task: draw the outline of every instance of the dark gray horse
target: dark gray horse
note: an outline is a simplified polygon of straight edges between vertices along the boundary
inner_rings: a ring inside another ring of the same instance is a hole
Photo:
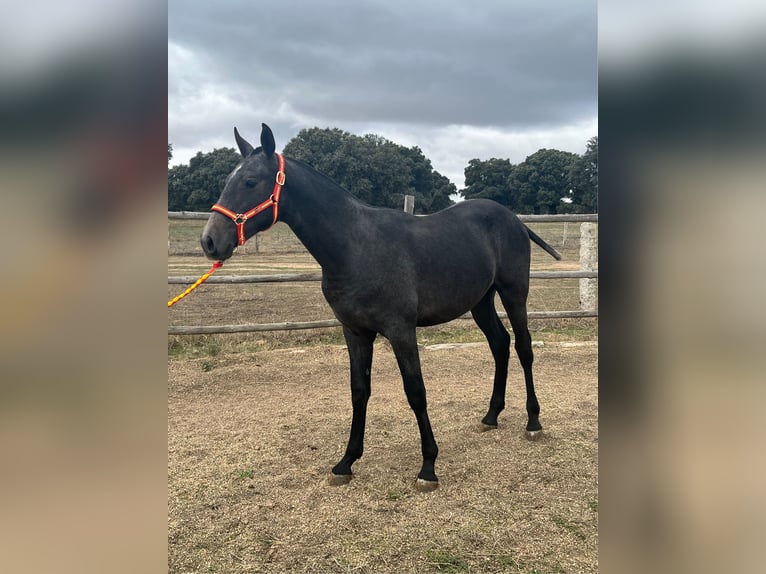
[[[557,259],[561,256],[502,205],[488,200],[470,200],[425,217],[415,217],[405,212],[366,205],[323,175],[302,162],[276,154],[273,132],[263,123],[260,148],[255,149],[235,131],[235,139],[244,158],[230,175],[200,238],[205,255],[214,260],[229,259],[237,245],[280,220],[286,222],[322,267],[322,291],[342,326],[349,353],[353,416],[346,454],[332,470],[334,484],[348,483],[352,476],[352,464],[362,456],[367,403],[370,396],[373,343],[379,332],[391,342],[403,380],[405,392],[420,429],[423,463],[416,485],[419,490],[434,490],[439,484],[434,468],[438,450],[430,424],[416,338],[416,327],[448,322],[469,311],[487,338],[495,363],[494,385],[488,411],[482,422],[485,428],[496,428],[498,415],[504,408],[511,339],[494,309],[494,297],[497,292],[506,310],[515,336],[515,346],[526,382],[527,437],[536,438],[542,430],[532,376],[533,351],[528,330],[526,303],[529,285],[530,239]]]

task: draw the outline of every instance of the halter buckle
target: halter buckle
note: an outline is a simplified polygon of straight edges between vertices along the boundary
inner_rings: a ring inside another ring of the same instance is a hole
[[[285,181],[285,172],[280,170],[281,171],[277,171],[276,176],[276,184],[280,186],[284,185]]]
[[[236,217],[232,220],[236,223],[235,224],[239,225],[243,224],[247,221],[247,217],[243,214],[236,214]]]

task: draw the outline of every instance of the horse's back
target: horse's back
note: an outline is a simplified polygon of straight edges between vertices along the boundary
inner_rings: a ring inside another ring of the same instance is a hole
[[[411,224],[418,240],[428,243],[435,242],[441,245],[453,243],[459,243],[482,253],[485,248],[490,248],[495,256],[506,261],[515,255],[522,255],[530,251],[529,238],[525,227],[511,211],[494,201],[482,199],[464,201],[431,215],[416,218]]]

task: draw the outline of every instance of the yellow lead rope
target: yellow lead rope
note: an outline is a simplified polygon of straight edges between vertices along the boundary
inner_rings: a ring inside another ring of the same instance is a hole
[[[223,263],[221,261],[217,261],[209,271],[201,276],[197,281],[183,292],[169,301],[168,302],[168,307],[170,307],[179,301],[198,287],[210,277],[217,269],[221,267]]]

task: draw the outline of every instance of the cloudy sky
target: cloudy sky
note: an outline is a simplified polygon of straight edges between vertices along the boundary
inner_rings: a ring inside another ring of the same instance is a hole
[[[597,134],[597,12],[595,0],[408,0],[284,0],[266,2],[255,0],[168,0],[168,138],[175,148],[172,163],[186,163],[196,152],[234,146],[233,126],[254,143],[258,140],[261,121],[271,125],[279,150],[304,127],[337,127],[356,134],[376,133],[405,146],[419,146],[437,169],[462,189],[464,168],[471,158],[502,157],[517,163],[544,146],[582,154],[589,138]]]

